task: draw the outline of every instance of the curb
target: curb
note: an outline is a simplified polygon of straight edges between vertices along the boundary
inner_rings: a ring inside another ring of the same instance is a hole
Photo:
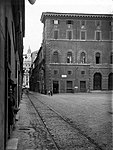
[[[17,150],[18,142],[18,138],[12,138],[8,140],[6,150]]]

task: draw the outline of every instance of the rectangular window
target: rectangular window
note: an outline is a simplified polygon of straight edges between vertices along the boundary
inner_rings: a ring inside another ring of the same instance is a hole
[[[53,24],[57,25],[58,23],[59,25],[59,20],[53,20]]]
[[[58,39],[58,30],[55,30],[54,33],[54,39]]]
[[[81,71],[81,75],[84,75],[85,73],[85,71]]]
[[[96,31],[96,40],[101,40],[101,31]]]
[[[86,31],[81,31],[81,40],[85,40],[86,38]]]
[[[67,31],[67,39],[72,39],[72,31]]]
[[[72,71],[70,70],[67,71],[68,75],[72,75]]]
[[[73,21],[72,20],[68,20],[67,19],[66,24],[73,24]]]
[[[67,88],[72,88],[72,81],[67,81]]]
[[[54,75],[57,75],[58,74],[58,70],[54,70]]]

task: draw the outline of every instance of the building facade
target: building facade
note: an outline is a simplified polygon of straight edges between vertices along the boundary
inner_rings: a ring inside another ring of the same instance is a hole
[[[35,60],[37,56],[38,50],[37,51],[33,51],[31,54],[31,66]]]
[[[37,53],[37,56],[33,63],[32,64],[30,71],[30,89],[31,91],[35,91],[41,93],[45,93],[45,68],[44,70],[45,63],[43,49],[42,45]]]
[[[26,54],[23,54],[23,88],[29,88],[29,71],[31,67],[31,50],[29,46],[29,49],[28,49]]]
[[[23,60],[23,56],[22,58],[23,50],[23,41],[25,26],[25,4],[24,0],[13,0],[15,1],[9,0],[0,0],[0,150],[5,150],[7,141],[10,136],[13,126],[15,122],[15,114],[12,113],[12,106],[16,108],[15,111],[18,110],[18,106],[21,98],[21,90],[22,80]]]
[[[31,52],[30,46],[26,54],[23,54],[23,88],[28,88],[29,90],[30,86],[30,73],[35,60],[37,56],[37,51]]]
[[[113,46],[112,48],[113,40],[113,16],[109,14],[91,14],[59,13],[45,12],[47,13],[42,13],[41,20],[44,25],[42,46],[38,52],[37,57],[33,64],[30,75],[30,86],[31,90],[40,92],[41,93],[47,93],[47,91],[51,90],[55,93],[69,93],[84,92],[88,92],[94,90],[112,90],[113,88],[112,82],[113,78],[113,69],[112,71],[113,63]]]
[[[45,79],[44,86],[46,90],[53,90],[53,93],[80,92],[85,92],[93,90],[112,90],[113,88],[112,82],[113,78],[113,72],[112,68],[113,64],[113,49],[112,45],[113,41],[113,16],[110,14],[86,14],[64,13],[58,13],[46,12],[42,13],[41,20],[44,25],[43,36],[43,46],[45,65],[44,64],[45,74]]]

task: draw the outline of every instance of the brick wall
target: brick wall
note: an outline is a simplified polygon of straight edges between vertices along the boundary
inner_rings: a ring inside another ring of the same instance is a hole
[[[80,92],[81,85],[85,83],[82,83],[85,81],[87,91],[88,89],[93,90],[94,88],[94,82],[93,78],[95,73],[100,73],[102,76],[102,90],[107,90],[108,88],[108,76],[111,71],[109,68],[110,59],[110,55],[112,48],[112,42],[110,41],[111,23],[111,18],[101,17],[98,18],[94,17],[74,17],[70,16],[54,15],[54,17],[50,15],[45,18],[45,25],[44,32],[45,38],[44,36],[45,44],[46,72],[46,83],[47,89],[52,88],[53,80],[57,80],[59,83],[59,92],[66,92],[66,84],[67,80],[71,80],[73,83],[73,87],[78,85],[78,89]],[[59,55],[59,63],[57,64],[54,63],[53,54],[56,50],[57,51]],[[67,54],[68,52],[72,52],[72,57],[73,61],[72,64],[67,64]],[[86,62],[85,64],[81,64],[81,62],[80,57],[82,52],[84,52],[86,56]],[[68,76],[67,77],[62,79],[61,76],[63,74],[65,75],[67,72],[67,70],[72,70],[72,75]],[[101,36],[99,41],[95,40],[96,31],[100,31],[101,32]],[[96,65],[96,57],[95,57],[97,52],[101,53],[100,54],[100,63]],[[81,40],[81,34],[80,36],[81,30],[85,31],[86,33],[86,38],[85,40]],[[72,39],[67,39],[67,30],[71,30],[72,32]],[[58,39],[54,39],[54,30],[58,30]],[[67,20],[72,20],[74,24],[66,24]],[[52,20],[59,20],[59,24],[54,24]],[[85,25],[84,27],[80,26],[82,21],[85,21]],[[58,70],[58,74],[54,75],[53,73],[55,69]],[[99,20],[101,25],[97,27],[96,24]],[[81,71],[85,71],[85,75],[81,75]]]
[[[59,39],[66,39],[67,35],[66,37],[66,31],[68,30],[72,30],[73,32],[73,39],[80,39],[80,31],[82,30],[86,31],[86,34],[87,40],[94,40],[95,38],[95,32],[96,30],[100,30],[102,34],[102,39],[105,40],[110,40],[110,35],[109,35],[111,30],[111,26],[110,24],[111,20],[109,19],[102,19],[100,20],[101,22],[100,28],[98,29],[95,24],[96,24],[97,19],[89,19],[85,18],[75,19],[71,18],[63,19],[56,17],[52,18],[47,18],[45,22],[45,28],[44,30],[45,39],[53,39],[54,35],[54,30],[58,30],[59,32]],[[67,19],[68,20],[73,20],[73,25],[70,25],[70,26],[66,24]],[[86,24],[84,28],[81,28],[81,21],[84,20],[86,21]],[[53,20],[57,19],[56,20],[58,19],[59,20],[59,24],[58,25],[54,25],[53,22]]]

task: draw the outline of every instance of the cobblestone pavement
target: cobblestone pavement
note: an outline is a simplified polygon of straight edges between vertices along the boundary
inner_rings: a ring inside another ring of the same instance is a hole
[[[86,137],[79,132],[79,131],[68,124],[66,120],[66,122],[55,112],[42,103],[41,103],[39,99],[36,98],[31,95],[29,95],[29,96],[34,104],[35,104],[36,109],[39,111],[43,119],[46,124],[46,126],[50,132],[54,139],[57,145],[58,149],[59,150],[100,150],[100,148]]]
[[[43,126],[43,125],[39,117],[34,109],[27,96],[28,95],[23,94],[23,96],[20,105],[20,110],[18,114],[19,114],[19,119],[16,124],[16,126],[13,132],[11,139],[16,138],[18,139],[18,145],[17,150],[49,150],[48,147],[49,146],[50,148],[52,142],[48,134]]]
[[[76,125],[85,133],[97,142],[99,143],[103,150],[111,150],[111,144],[112,136],[111,138],[112,120],[112,98],[110,94],[99,94],[94,93],[90,94],[62,94],[50,96],[46,95],[42,95],[37,93],[30,92],[30,96],[32,100],[36,103],[36,98],[34,100],[34,95],[38,99],[54,108],[57,111],[63,115],[73,120]],[[32,106],[27,96],[23,94],[23,97],[20,105],[19,118],[19,119],[16,124],[16,127],[13,133],[12,138],[18,138],[18,150],[55,150],[55,149],[52,144],[52,142],[48,134],[43,126],[41,121],[39,117]],[[62,143],[65,141],[67,136],[73,139],[74,138],[70,136],[71,129],[63,128],[62,127],[57,124],[59,124],[59,120],[54,119],[53,117],[54,121],[53,120],[48,121],[48,125],[51,126],[51,130],[53,130],[53,134],[55,131],[56,137],[60,137],[59,140],[63,142]],[[95,146],[90,144],[84,137],[80,136],[80,134],[76,131],[77,132],[71,135],[74,135],[75,139],[79,146],[78,149],[77,147],[72,149],[71,149],[67,147],[61,150],[86,150],[84,149],[96,150]],[[56,124],[58,130],[56,130],[52,126],[52,124]],[[85,143],[87,147],[79,147]],[[58,134],[62,133],[60,136]],[[75,141],[71,141],[75,143]],[[45,112],[45,110],[42,111]]]
[[[53,107],[56,111],[60,112],[63,116],[65,116],[73,121],[76,125],[82,132],[86,134],[90,137],[95,140],[95,142],[99,144],[103,150],[110,150],[112,149],[111,145],[112,141],[112,95],[109,93],[94,93],[66,94],[62,94],[50,96],[46,95],[41,95],[37,93],[33,93],[36,97],[45,103]]]

